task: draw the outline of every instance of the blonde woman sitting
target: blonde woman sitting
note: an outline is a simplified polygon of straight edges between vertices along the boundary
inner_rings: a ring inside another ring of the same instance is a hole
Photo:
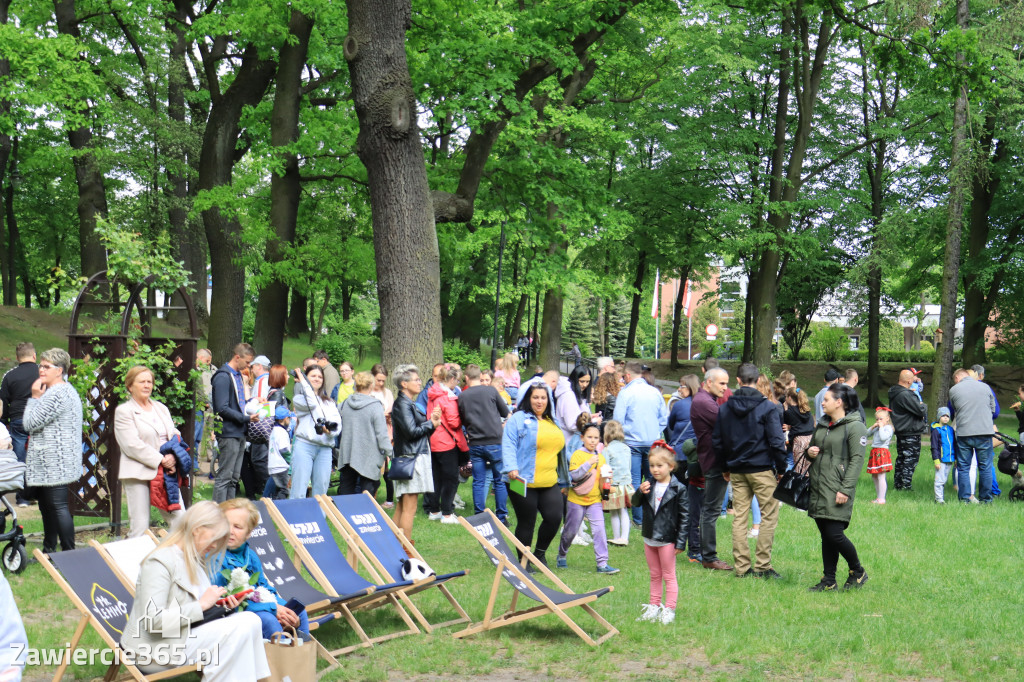
[[[121,643],[126,652],[132,654],[142,673],[153,673],[178,666],[203,662],[203,682],[258,680],[270,675],[263,642],[261,620],[255,613],[243,612],[207,622],[201,627],[196,627],[203,619],[203,613],[225,597],[228,609],[236,608],[240,602],[227,595],[225,588],[211,585],[210,575],[221,566],[223,553],[228,541],[228,521],[219,507],[211,501],[200,501],[177,520],[170,535],[143,561],[136,589],[135,599]]]

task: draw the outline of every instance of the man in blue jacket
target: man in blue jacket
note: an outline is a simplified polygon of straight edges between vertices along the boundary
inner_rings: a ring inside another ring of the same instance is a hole
[[[613,419],[622,424],[625,435],[625,443],[630,448],[632,457],[631,468],[631,477],[634,488],[639,488],[642,478],[650,476],[648,465],[648,456],[652,443],[661,438],[668,421],[668,411],[661,391],[647,383],[642,377],[643,365],[637,361],[628,361],[625,366],[624,379],[626,384],[616,397]],[[634,523],[639,526],[642,522],[642,507],[634,507],[632,510]]]
[[[253,361],[255,354],[250,344],[240,343],[233,348],[232,358],[215,373],[211,381],[213,412],[221,419],[222,427],[217,439],[219,451],[219,466],[213,489],[213,501],[217,503],[236,497],[243,459],[247,423],[258,420],[258,413],[249,417],[244,414],[245,396],[241,372]]]
[[[781,577],[771,566],[772,543],[777,521],[779,502],[772,496],[778,479],[787,466],[785,440],[776,406],[756,390],[760,370],[751,363],[744,363],[738,368],[737,378],[740,386],[720,409],[712,437],[713,448],[726,461],[733,489],[733,550],[735,571],[738,577]],[[748,515],[753,495],[757,498],[761,511],[761,524],[756,546],[756,562],[751,571],[750,550],[746,535]]]

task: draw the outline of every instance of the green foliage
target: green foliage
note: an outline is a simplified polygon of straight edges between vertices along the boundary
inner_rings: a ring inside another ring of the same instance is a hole
[[[326,352],[332,364],[336,366],[346,360],[355,366],[369,349],[377,344],[377,340],[366,323],[352,322],[337,325],[330,334],[319,337],[316,341],[316,346]]]
[[[463,369],[469,364],[476,364],[485,369],[490,366],[489,360],[482,355],[479,349],[473,349],[459,340],[444,340],[444,362],[458,363]],[[421,368],[421,372],[426,373],[431,368]]]
[[[849,339],[842,329],[825,323],[812,323],[812,332],[808,343],[824,362],[835,362],[839,360],[842,353],[849,350]]]
[[[879,347],[880,351],[889,351],[896,352],[905,350],[904,328],[897,320],[891,319],[883,319],[880,324],[879,329]]]

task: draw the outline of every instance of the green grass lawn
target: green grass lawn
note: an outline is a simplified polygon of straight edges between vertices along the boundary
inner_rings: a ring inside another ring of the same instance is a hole
[[[561,577],[579,592],[613,584],[616,590],[598,601],[596,608],[622,632],[593,652],[551,616],[459,641],[447,631],[392,640],[342,659],[342,668],[325,676],[325,680],[488,677],[502,680],[559,677],[578,679],[879,679],[1019,679],[1022,671],[1015,648],[1023,599],[1015,586],[1022,560],[1019,537],[1024,518],[1024,506],[1006,501],[1009,479],[1000,475],[1004,496],[989,506],[935,505],[932,500],[933,469],[926,449],[911,492],[890,492],[887,506],[870,505],[874,492],[869,475],[862,475],[850,532],[871,579],[861,591],[813,594],[806,592],[821,576],[820,541],[811,519],[788,507],[781,509],[773,556],[774,567],[785,577],[782,581],[737,580],[731,573],[707,571],[681,558],[678,569],[680,595],[676,622],[669,626],[634,622],[641,604],[648,600],[648,575],[639,535],[634,531],[629,548],[611,548],[611,564],[623,570],[618,576],[598,576],[591,548],[573,547]],[[461,527],[429,522],[421,514],[416,521],[413,538],[429,563],[439,572],[468,568],[471,575],[452,584],[452,591],[475,620],[482,618],[494,573],[482,550]],[[68,641],[78,614],[38,564],[32,564],[21,576],[8,576],[33,646],[56,646]],[[355,641],[348,626],[338,621],[317,634],[332,649]],[[371,636],[397,626],[397,619],[379,611],[360,617]],[[425,594],[415,597],[431,620],[448,619],[439,599]],[[723,558],[731,557],[731,516],[718,522],[718,546]],[[99,667],[71,670],[69,678],[87,680],[103,674]],[[28,670],[27,680],[50,679],[51,669]],[[511,589],[502,581],[499,608],[507,607]],[[83,646],[99,646],[99,638],[90,632]],[[468,483],[459,492],[467,503],[472,496]],[[572,613],[589,630],[584,613]],[[956,499],[950,486],[946,500]],[[840,560],[840,582],[846,568]]]

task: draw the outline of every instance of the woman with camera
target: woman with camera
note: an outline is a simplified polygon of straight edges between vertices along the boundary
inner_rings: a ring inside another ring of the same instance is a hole
[[[293,397],[293,407],[298,419],[292,451],[292,478],[290,498],[305,498],[308,485],[312,482],[313,495],[327,494],[333,460],[333,445],[342,425],[337,405],[324,391],[324,377],[322,368],[312,364],[304,375],[300,369],[295,369],[296,385]]]
[[[151,481],[158,476],[176,471],[177,461],[173,453],[160,450],[164,445],[180,435],[166,406],[151,398],[154,387],[154,375],[150,369],[139,364],[129,369],[125,377],[125,385],[130,398],[115,409],[114,434],[120,450],[119,476],[127,503],[130,528],[128,538],[141,537],[150,526],[151,497],[150,492]],[[185,514],[184,505],[174,512],[160,510],[165,522],[170,523],[173,518]]]

